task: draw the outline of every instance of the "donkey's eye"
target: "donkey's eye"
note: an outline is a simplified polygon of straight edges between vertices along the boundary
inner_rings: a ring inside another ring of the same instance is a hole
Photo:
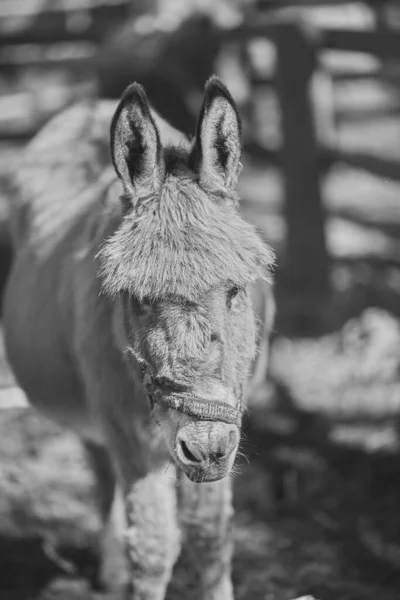
[[[139,310],[143,313],[147,314],[153,310],[154,308],[154,302],[151,298],[147,297],[143,297],[139,302]]]
[[[131,302],[132,306],[136,313],[137,312],[146,312],[151,308],[152,304],[152,302],[150,298],[146,297],[140,299],[135,296],[131,295]]]
[[[143,297],[140,303],[142,307],[147,308],[151,307],[152,303],[152,302],[151,298],[147,297]]]
[[[227,303],[230,308],[232,302],[238,295],[240,291],[240,288],[237,286],[233,286],[228,290],[227,295]]]

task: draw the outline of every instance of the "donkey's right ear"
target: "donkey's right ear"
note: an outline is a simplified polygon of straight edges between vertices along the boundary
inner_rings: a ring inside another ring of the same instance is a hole
[[[161,146],[160,135],[150,110],[149,104],[144,89],[140,84],[134,83],[126,89],[117,108],[111,123],[110,133],[111,157],[116,173],[123,183],[126,194],[133,195],[138,187],[144,187],[150,190],[158,184],[160,176]]]

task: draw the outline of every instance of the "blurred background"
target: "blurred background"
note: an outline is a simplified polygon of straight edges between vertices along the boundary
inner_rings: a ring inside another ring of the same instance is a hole
[[[205,81],[213,73],[219,74],[237,101],[244,124],[244,168],[240,183],[243,215],[255,223],[277,254],[275,274],[277,317],[272,336],[270,365],[260,386],[253,393],[246,425],[240,476],[235,479],[236,529],[234,576],[237,600],[285,600],[308,593],[323,600],[400,600],[400,1],[283,0],[0,0],[0,295],[4,287],[12,257],[8,231],[8,175],[22,148],[55,113],[84,97],[116,99],[133,79],[143,84],[155,109],[176,128],[193,135]],[[10,390],[13,380],[0,344],[0,508],[0,599],[95,598],[91,586],[97,568],[92,543],[98,529],[91,478],[78,442],[25,407],[18,389]],[[178,574],[174,598],[184,598],[184,574]]]

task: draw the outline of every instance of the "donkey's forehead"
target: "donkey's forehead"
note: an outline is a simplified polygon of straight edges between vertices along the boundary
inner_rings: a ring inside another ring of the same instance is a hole
[[[273,253],[256,233],[253,227],[242,219],[235,210],[219,203],[205,194],[193,181],[169,177],[165,183],[160,194],[137,203],[137,209],[126,215],[120,226],[104,246],[100,254],[102,275],[104,288],[112,295],[124,289],[138,298],[182,298],[194,302],[210,290],[219,286],[231,284],[243,286],[259,277],[265,277],[273,260]]]

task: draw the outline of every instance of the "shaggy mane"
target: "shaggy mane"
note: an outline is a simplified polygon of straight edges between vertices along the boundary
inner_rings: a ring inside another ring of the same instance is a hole
[[[235,208],[224,201],[219,194],[209,195],[199,187],[187,165],[187,156],[177,148],[170,154],[166,163],[168,170],[160,193],[138,199],[136,205],[126,214],[117,230],[105,243],[99,254],[104,291],[113,295],[125,290],[140,300],[144,298],[150,299],[179,297],[194,301],[211,288],[224,284],[242,286],[258,278],[267,279],[274,258],[272,250],[263,242],[253,227],[239,216]]]

